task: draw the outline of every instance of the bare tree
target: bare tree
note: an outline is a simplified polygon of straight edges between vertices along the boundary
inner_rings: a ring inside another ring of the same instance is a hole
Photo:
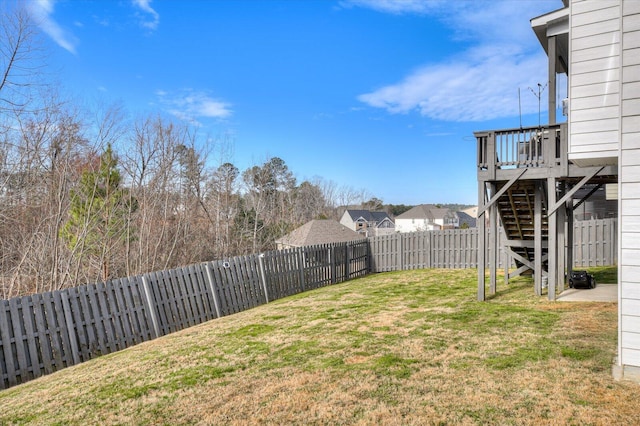
[[[231,232],[239,207],[239,197],[237,191],[237,180],[239,176],[239,169],[231,163],[227,162],[220,165],[213,174],[209,182],[211,189],[210,194],[215,213],[215,222],[214,231],[217,251],[215,256],[223,258],[228,257],[232,254],[232,238]]]
[[[292,203],[292,191],[295,186],[295,178],[284,161],[277,157],[273,157],[260,166],[254,166],[244,171],[242,177],[246,188],[245,201],[245,217],[248,225],[252,227],[251,235],[252,249],[255,253],[268,244],[273,242],[277,236],[283,235],[292,224],[287,220]]]
[[[321,218],[327,218],[330,213],[327,202],[322,191],[321,187],[308,181],[303,181],[294,191],[294,201],[292,211],[294,213],[293,222],[298,226],[303,224],[311,220]]]
[[[68,277],[69,257],[61,248],[59,232],[63,218],[67,215],[69,187],[77,180],[76,167],[86,153],[87,144],[82,134],[82,123],[78,120],[76,110],[62,108],[62,103],[53,98],[40,102],[44,107],[30,113],[17,116],[10,132],[5,133],[2,143],[5,160],[2,165],[0,187],[0,194],[3,218],[0,239],[12,244],[11,250],[20,254],[19,259],[5,257],[0,269],[6,278],[4,287],[9,294],[57,289],[63,287]]]
[[[33,86],[37,84],[42,70],[42,56],[41,51],[38,47],[39,43],[38,33],[25,7],[25,3],[16,1],[8,1],[0,3],[0,111],[19,114],[27,109],[32,100]]]

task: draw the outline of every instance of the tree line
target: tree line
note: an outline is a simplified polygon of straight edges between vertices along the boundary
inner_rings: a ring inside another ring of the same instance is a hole
[[[192,263],[273,249],[275,240],[311,219],[340,217],[340,206],[353,205],[365,206],[382,203],[364,190],[356,190],[318,177],[299,182],[282,157],[272,157],[241,171],[229,156],[231,140],[201,134],[198,128],[155,114],[131,119],[121,106],[83,105],[60,96],[43,71],[37,33],[29,17],[20,7],[10,8],[5,4],[0,12],[0,134],[0,298],[54,290],[81,284],[175,267]]]

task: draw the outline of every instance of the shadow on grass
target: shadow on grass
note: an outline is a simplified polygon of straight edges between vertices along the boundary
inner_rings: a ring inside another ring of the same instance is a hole
[[[498,275],[497,277],[496,294],[486,294],[486,301],[497,300],[504,298],[511,300],[515,298],[518,299],[525,299],[528,297],[534,296],[534,283],[532,277],[522,276],[511,279],[507,285],[504,284],[504,275]]]

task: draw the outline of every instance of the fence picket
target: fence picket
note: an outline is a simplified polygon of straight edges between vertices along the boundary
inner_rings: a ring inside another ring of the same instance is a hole
[[[75,328],[77,347],[78,352],[81,362],[89,359],[90,357],[87,337],[86,324],[80,307],[81,305],[78,300],[79,292],[79,288],[69,288],[67,291],[70,306],[73,317],[70,319]],[[67,320],[67,324],[69,324],[69,320]]]
[[[66,346],[67,347],[68,361],[72,362],[73,365],[80,363],[80,358],[77,341],[78,341],[72,313],[68,296],[68,289],[58,292],[62,307],[62,312],[66,327],[60,331],[62,331],[66,342],[68,342]]]
[[[106,314],[101,310],[101,306],[98,300],[98,284],[91,284],[87,286],[93,320],[97,336],[97,345],[99,349],[99,354],[105,354],[109,353],[108,343],[107,328],[104,323],[104,318]]]
[[[226,262],[220,271],[223,278],[224,285],[228,293],[230,302],[231,312],[234,313],[240,312],[240,301],[236,289],[235,283],[233,279],[231,274],[231,270],[234,262]]]
[[[200,289],[200,286],[196,275],[191,267],[182,267],[180,270],[181,274],[190,294],[189,298],[190,302],[192,319],[193,324],[196,325],[206,321],[202,301],[203,295]]]
[[[132,345],[140,343],[146,340],[143,331],[146,326],[142,320],[142,316],[140,314],[140,304],[135,302],[135,297],[132,291],[134,287],[128,277],[121,279],[122,291],[124,298],[124,303],[129,313],[129,317],[131,332],[130,341]]]
[[[9,309],[9,300],[0,300],[0,338],[2,341],[2,346],[4,357],[4,363],[6,371],[2,378],[3,379],[0,383],[3,388],[16,385],[17,383],[17,377],[15,365],[15,360],[13,354],[12,347],[14,339],[13,339],[9,324],[11,323],[11,313]],[[6,375],[8,386],[4,386],[4,376]]]
[[[170,291],[168,283],[165,280],[162,271],[151,273],[153,286],[152,287],[158,309],[160,313],[161,321],[160,320],[161,327],[160,331],[162,336],[175,331],[175,318],[171,306],[173,297]]]
[[[221,311],[218,291],[218,287],[215,282],[211,264],[208,261],[205,265],[206,277],[207,284],[213,300],[214,307],[216,318],[221,318]]]
[[[195,302],[194,298],[196,295],[193,289],[188,273],[184,274],[183,272],[183,268],[174,269],[175,277],[176,282],[177,282],[182,294],[182,300],[180,304],[183,306],[185,316],[182,324],[182,328],[190,327],[197,324],[196,320],[197,316],[197,309],[195,306]]]
[[[23,302],[22,311],[22,317],[24,321],[24,332],[26,341],[25,344],[30,361],[30,371],[31,377],[35,378],[41,376],[41,366],[38,347],[37,346],[37,334],[35,330],[35,323],[32,296],[27,296],[22,298]],[[27,304],[23,304],[26,300]]]
[[[91,289],[85,285],[76,288],[76,300],[78,305],[78,311],[80,314],[77,321],[85,326],[83,328],[84,333],[77,332],[85,338],[84,342],[81,338],[80,345],[80,350],[83,360],[87,360],[93,358],[98,351],[99,345],[99,338],[97,332],[97,326],[92,307],[91,300]]]
[[[24,344],[25,338],[22,328],[21,307],[22,298],[14,298],[9,300],[10,315],[12,320],[14,344],[16,351],[17,370],[22,382],[25,382],[29,377],[29,366]]]
[[[234,293],[236,297],[236,305],[237,313],[247,309],[246,304],[246,297],[241,280],[238,278],[237,271],[239,261],[235,261],[230,263],[229,267],[227,269],[228,278]]]
[[[41,294],[36,294],[32,296],[32,306],[34,310],[35,323],[35,327],[37,331],[38,346],[40,350],[44,372],[44,374],[48,374],[54,371],[53,362],[53,355],[51,349],[51,343],[48,334],[48,328],[44,316],[44,308],[42,296]],[[0,322],[3,313],[1,303],[0,304]],[[2,340],[2,336],[0,334],[0,341]]]
[[[144,275],[141,277],[142,285],[142,289],[144,294],[144,298],[146,309],[146,313],[147,323],[151,322],[153,334],[152,337],[159,338],[161,335],[159,320],[159,309],[157,309],[157,304],[156,304],[149,280],[149,276]]]
[[[219,308],[221,316],[225,316],[232,313],[231,309],[229,305],[229,301],[224,283],[223,278],[221,271],[222,263],[218,261],[219,262],[210,262],[209,264],[213,279],[214,280],[213,285],[216,291],[217,297],[218,295]]]
[[[107,296],[105,287],[105,283],[96,283],[96,290],[95,294],[100,311],[99,323],[103,330],[105,335],[105,348],[108,354],[117,351],[117,346],[116,342],[117,338],[114,331],[113,324],[114,319],[111,317],[111,313],[108,306]]]
[[[57,330],[59,334],[61,343],[61,354],[63,365],[61,368],[74,365],[74,357],[69,331],[67,330],[68,326],[66,320],[65,307],[63,301],[62,291],[56,289],[53,293],[54,306],[58,323]]]

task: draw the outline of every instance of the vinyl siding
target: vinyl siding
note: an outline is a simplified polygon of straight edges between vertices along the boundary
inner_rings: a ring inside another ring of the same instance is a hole
[[[570,102],[569,133],[569,159],[580,165],[615,164],[618,156],[620,133],[620,115],[622,106],[620,100],[621,62],[621,35],[620,5],[618,1],[606,2],[595,0],[573,0],[571,5],[570,34],[571,53],[570,58],[569,94]]]
[[[621,50],[622,59],[621,120],[622,126],[619,175],[620,187],[620,307],[619,365],[640,367],[640,156],[640,76],[640,2],[631,2],[627,1],[622,3],[622,27],[623,31]]]

